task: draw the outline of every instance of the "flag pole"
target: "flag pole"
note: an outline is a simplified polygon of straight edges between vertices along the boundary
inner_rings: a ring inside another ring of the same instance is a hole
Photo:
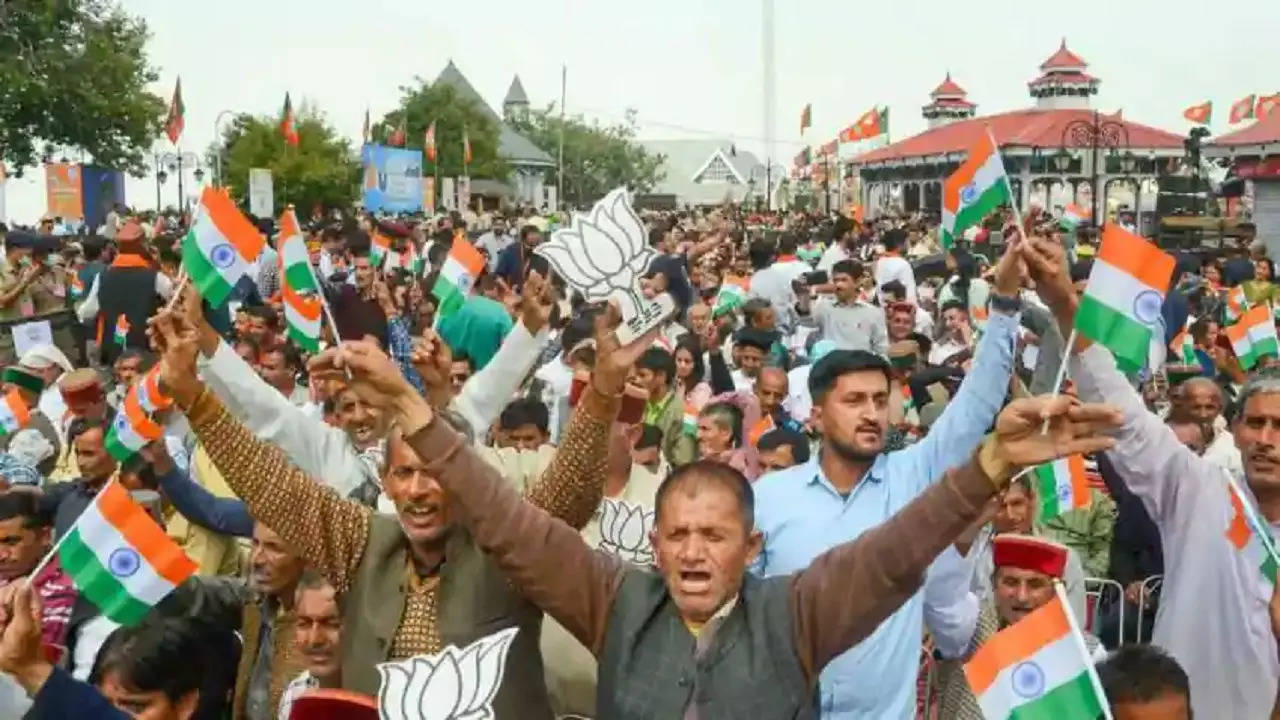
[[[189,280],[189,276],[184,263],[180,267],[178,282],[174,288],[172,295],[165,308],[166,311],[171,311],[176,304],[187,284]]]
[[[1230,492],[1234,493],[1246,515],[1253,522],[1249,523],[1255,526],[1251,529],[1259,535],[1260,540],[1273,562],[1280,566],[1280,551],[1276,547],[1274,541],[1270,536],[1269,532],[1264,532],[1266,526],[1257,517],[1253,506],[1230,473],[1225,473]]]
[[[43,557],[27,577],[25,583],[29,587],[33,581],[55,556],[64,542],[75,528],[75,522],[54,544],[51,548]],[[76,523],[87,509],[94,506],[100,497],[117,478],[113,476],[107,481],[77,518]]]
[[[1002,172],[1004,182],[1009,193],[1010,201],[1010,205],[1014,213],[1018,228],[1020,233],[1025,234],[1026,230],[1024,223],[1022,214],[1019,208],[1017,199],[1014,194],[1008,173],[1004,171],[1003,160],[1001,160]],[[986,125],[986,131],[996,153],[999,155],[999,146],[989,125]]]
[[[1056,596],[1068,623],[1073,642],[1083,658],[1091,686],[1098,698],[1105,720],[1113,720],[1113,716],[1104,690],[1090,654],[1067,597],[1061,580],[1055,579],[1053,584]]]

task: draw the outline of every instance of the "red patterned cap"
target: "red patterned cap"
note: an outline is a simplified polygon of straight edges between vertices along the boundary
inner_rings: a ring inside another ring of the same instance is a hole
[[[1056,578],[1062,578],[1067,559],[1068,548],[1057,543],[1040,538],[1017,534],[999,534],[992,541],[994,563],[995,567],[1010,567],[1040,572]]]

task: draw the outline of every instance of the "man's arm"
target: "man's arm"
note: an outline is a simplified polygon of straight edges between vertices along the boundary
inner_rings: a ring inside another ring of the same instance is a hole
[[[562,624],[570,633],[598,656],[605,637],[609,609],[627,567],[612,555],[590,551],[576,530],[557,520],[507,485],[493,468],[465,445],[465,440],[436,418],[405,437],[420,458],[434,458],[429,470],[447,492],[460,517],[478,545],[496,562],[527,598]],[[604,405],[613,398],[592,398],[595,390],[587,389],[575,419],[587,415],[586,407]]]
[[[211,343],[216,349],[206,354],[202,352],[202,377],[210,388],[233,414],[256,436],[282,449],[301,472],[319,478],[344,497],[359,485],[368,473],[345,433],[340,429],[329,426],[295,406],[277,390],[269,385],[208,327],[206,333],[213,337],[201,340],[203,349]]]
[[[232,498],[219,498],[194,481],[183,471],[175,467],[165,473],[157,474],[158,484],[175,509],[191,522],[214,532],[234,537],[252,537],[254,521],[243,501]]]
[[[98,273],[94,277],[90,288],[83,301],[77,306],[76,311],[77,317],[82,323],[86,323],[96,318],[99,312],[99,303],[98,296],[100,281],[103,273]],[[3,299],[0,299],[0,307],[5,306]]]
[[[305,559],[322,571],[340,593],[348,590],[368,538],[371,511],[357,503],[340,498],[333,491],[295,466],[280,449],[259,439],[244,425],[232,417],[213,393],[196,383],[174,396],[180,408],[186,413],[192,429],[226,482],[246,504],[252,516],[274,530]]]
[[[888,342],[887,327],[885,321],[884,314],[877,309],[874,309],[874,316],[872,320],[870,334],[870,339],[869,343],[871,352],[875,353],[882,356],[887,356],[888,352]]]
[[[1018,318],[996,311],[991,314],[986,331],[978,346],[972,369],[962,382],[959,389],[930,430],[920,441],[901,453],[911,460],[916,469],[909,473],[909,480],[919,489],[938,480],[946,469],[959,465],[971,454],[991,425],[1004,403],[1005,393],[1013,367],[1014,340],[1018,327]]]
[[[589,381],[551,462],[536,484],[529,488],[527,498],[530,503],[577,530],[585,526],[601,502],[609,445],[609,430],[620,404],[620,397],[607,397],[595,391]],[[419,455],[426,459],[432,455]]]
[[[974,635],[980,609],[978,598],[969,588],[974,564],[961,555],[953,546],[948,546],[930,566],[927,572],[923,589],[923,606],[925,623],[933,638],[935,646],[943,657],[954,658],[963,656],[968,649]]]
[[[815,680],[825,665],[871,632],[919,589],[924,573],[934,558],[982,513],[985,504],[998,490],[976,459],[947,473],[942,481],[932,485],[884,523],[819,556],[809,567],[793,576],[792,605],[797,653],[807,676]]]

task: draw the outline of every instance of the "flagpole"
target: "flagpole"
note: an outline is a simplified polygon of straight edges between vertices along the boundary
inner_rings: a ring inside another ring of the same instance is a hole
[[[33,581],[55,556],[63,543],[75,528],[75,522],[63,534],[28,575],[25,582],[28,587]],[[84,512],[95,505],[100,497],[112,483],[116,482],[116,475],[107,481],[77,518],[77,524]]]
[[[1066,594],[1061,580],[1055,579],[1053,583],[1056,595],[1068,624],[1075,645],[1083,658],[1092,688],[1097,696],[1105,720],[1114,720],[1108,701],[1082,633],[1079,627]]]
[[[1003,162],[1001,159],[1002,173],[1006,187],[1009,193],[1010,199],[1010,205],[1015,215],[1016,220],[1019,233],[1025,237],[1026,230],[1021,212],[1018,205],[1018,200],[1015,196],[1013,190],[1008,174],[1004,169]],[[999,155],[999,146],[989,125],[987,125],[986,130],[995,152]]]
[[[1254,527],[1250,529],[1257,533],[1260,540],[1273,562],[1280,566],[1280,550],[1277,549],[1273,540],[1268,532],[1264,532],[1265,526],[1256,516],[1253,505],[1244,494],[1230,473],[1225,473],[1230,492],[1234,493],[1247,517],[1252,520]]]
[[[171,311],[176,304],[189,280],[189,276],[184,263],[180,268],[178,281],[174,288],[173,293],[165,308],[166,311]]]

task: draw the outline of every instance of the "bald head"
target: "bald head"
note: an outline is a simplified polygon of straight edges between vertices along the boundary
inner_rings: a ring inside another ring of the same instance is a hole
[[[771,366],[766,366],[761,369],[756,381],[756,394],[761,406],[761,413],[768,416],[780,407],[788,392],[788,377],[782,369]]]
[[[1209,378],[1197,377],[1186,381],[1179,387],[1179,414],[1194,422],[1210,424],[1221,414],[1224,406],[1224,398],[1221,388]]]

